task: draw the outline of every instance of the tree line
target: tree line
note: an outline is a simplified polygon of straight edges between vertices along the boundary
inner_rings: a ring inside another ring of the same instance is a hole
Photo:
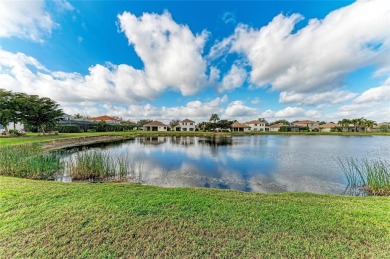
[[[362,129],[366,132],[368,128],[372,128],[376,123],[375,121],[363,118],[360,118],[348,119],[345,118],[337,122],[342,128],[343,132],[348,130],[350,125],[353,125],[353,128],[354,132],[358,132],[357,131]]]
[[[19,92],[14,92],[3,89],[0,89],[0,123],[4,128],[6,136],[10,134],[8,125],[12,123],[15,124],[19,122],[24,124],[27,127],[35,127],[44,134],[47,128],[51,128],[55,126],[57,122],[63,118],[64,114],[58,103],[49,98],[36,95],[30,95]]]

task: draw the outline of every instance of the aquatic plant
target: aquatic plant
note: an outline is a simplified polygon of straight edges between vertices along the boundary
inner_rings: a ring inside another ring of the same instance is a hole
[[[338,158],[337,161],[343,172],[346,177],[348,183],[347,192],[351,194],[358,194],[362,192],[369,195],[382,196],[390,196],[390,164],[388,161],[381,159],[366,159],[348,158],[344,159]]]
[[[131,156],[128,154],[117,156],[108,152],[97,150],[83,150],[85,151],[74,153],[65,159],[65,171],[70,175],[73,180],[88,180],[92,181],[109,180],[135,180],[136,164],[131,162]]]
[[[43,152],[40,145],[36,144],[29,144],[31,145],[9,146],[0,147],[0,175],[19,177],[34,179],[52,179],[56,173],[62,171],[61,155],[60,152],[55,152],[47,153]]]

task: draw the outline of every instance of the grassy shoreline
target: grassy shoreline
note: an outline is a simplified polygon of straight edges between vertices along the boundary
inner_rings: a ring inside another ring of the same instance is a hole
[[[302,193],[266,194],[195,188],[166,188],[120,183],[95,184],[81,183],[68,184],[46,181],[37,181],[5,177],[0,177],[0,258],[19,257],[50,258],[69,257],[207,257],[296,257],[386,258],[390,256],[390,199],[383,197],[365,197],[365,198]]]
[[[231,133],[225,132],[221,133],[207,132],[153,132],[133,131],[128,132],[109,132],[87,133],[61,133],[58,135],[51,135],[41,136],[31,133],[24,137],[0,137],[0,145],[15,145],[31,143],[37,143],[70,139],[76,139],[78,138],[85,139],[92,137],[118,137],[127,138],[149,136],[227,136],[266,135],[283,135],[287,136],[291,135],[316,136],[324,136],[322,135],[331,136],[390,136],[390,133],[376,133],[332,132],[244,132],[239,132]]]

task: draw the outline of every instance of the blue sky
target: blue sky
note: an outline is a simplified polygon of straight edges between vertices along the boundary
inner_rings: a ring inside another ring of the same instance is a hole
[[[390,120],[390,2],[385,0],[340,1],[121,1],[6,1],[0,1],[0,87],[49,97],[59,102],[66,113],[72,114],[79,113],[91,116],[107,114],[134,120],[145,118],[165,121],[188,118],[198,121],[207,120],[212,113],[218,113],[221,118],[236,119],[243,122],[261,117],[271,121],[281,119],[294,120],[305,119],[335,121],[344,118],[363,117],[381,122]]]

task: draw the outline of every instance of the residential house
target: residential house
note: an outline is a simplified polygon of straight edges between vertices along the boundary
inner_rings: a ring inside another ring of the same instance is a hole
[[[302,121],[298,121],[293,123],[293,126],[304,127],[308,127],[309,129],[310,130],[319,129],[319,122],[308,120],[304,120]]]
[[[342,127],[338,124],[336,124],[332,122],[328,123],[327,123],[319,126],[321,132],[331,132],[332,129],[338,127]]]
[[[144,125],[143,126],[143,130],[146,131],[166,131],[168,130],[168,126],[159,121],[152,121]]]
[[[240,122],[236,122],[232,124],[232,131],[235,132],[249,132],[251,129],[251,127],[245,124],[239,123]]]
[[[280,127],[284,126],[284,124],[282,123],[278,123],[276,124],[270,125],[269,127],[269,131],[274,132],[275,132],[279,131]]]
[[[103,121],[107,123],[108,124],[120,124],[121,122],[121,121],[114,118],[110,117],[106,115],[101,116],[92,118],[91,118],[88,120],[99,122],[99,121]]]
[[[73,120],[73,116],[68,114],[64,114],[62,120],[63,121],[69,121]]]
[[[375,124],[372,128],[368,128],[367,131],[370,132],[390,132],[390,123],[388,123],[384,122],[384,123]]]
[[[264,121],[257,120],[254,120],[244,123],[245,124],[249,126],[250,126],[250,130],[253,131],[268,131],[268,127],[266,127],[266,122]]]
[[[187,119],[185,119],[181,121],[180,120],[179,124],[174,127],[174,130],[177,131],[195,131],[195,122],[191,120]]]

